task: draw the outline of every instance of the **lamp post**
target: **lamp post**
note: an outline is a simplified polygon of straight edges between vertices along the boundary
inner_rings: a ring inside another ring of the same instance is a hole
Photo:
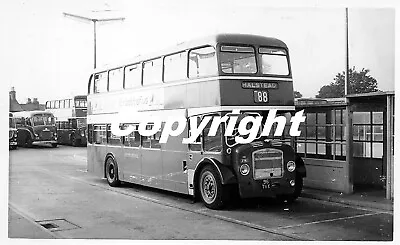
[[[121,21],[125,20],[125,17],[121,17],[103,18],[96,18],[88,17],[81,15],[69,13],[63,12],[64,16],[69,17],[71,17],[79,19],[88,21],[93,22],[93,28],[94,38],[93,36],[94,44],[94,68],[96,68],[96,23],[99,22],[119,21]]]

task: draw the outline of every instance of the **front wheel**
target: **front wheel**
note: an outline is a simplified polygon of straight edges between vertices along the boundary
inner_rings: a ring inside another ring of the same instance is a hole
[[[108,157],[106,161],[106,166],[105,168],[107,181],[110,186],[115,187],[116,187],[120,185],[120,181],[118,177],[118,168],[117,164],[112,157]]]
[[[210,165],[206,165],[201,171],[199,181],[198,189],[200,193],[201,198],[206,207],[213,209],[220,209],[224,207],[228,200],[229,192],[226,187],[222,185],[222,181],[216,169]]]
[[[58,144],[56,143],[52,143],[51,146],[53,148],[57,148]]]

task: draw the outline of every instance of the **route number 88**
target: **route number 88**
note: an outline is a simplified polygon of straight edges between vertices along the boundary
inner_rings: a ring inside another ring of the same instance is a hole
[[[254,101],[257,103],[264,103],[268,102],[268,92],[266,91],[261,91],[255,90],[254,93]]]

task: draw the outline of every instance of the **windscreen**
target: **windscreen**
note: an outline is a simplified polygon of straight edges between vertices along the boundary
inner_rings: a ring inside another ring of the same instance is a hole
[[[9,119],[9,128],[15,128],[15,121],[11,116]]]
[[[259,48],[259,51],[260,59],[262,63],[262,74],[269,75],[289,75],[289,66],[286,52],[284,49],[276,48]]]
[[[55,123],[55,121],[53,116],[49,114],[39,114],[32,116],[33,127],[34,126],[46,125],[53,126]]]
[[[220,49],[220,64],[222,72],[228,74],[254,74],[257,72],[257,68],[254,48],[242,46],[222,45]]]

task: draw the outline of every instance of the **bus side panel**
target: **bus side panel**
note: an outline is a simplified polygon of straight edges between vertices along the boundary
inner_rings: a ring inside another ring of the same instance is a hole
[[[206,107],[217,106],[221,105],[220,92],[220,86],[218,80],[212,80],[210,81],[195,83],[197,82],[187,84],[186,107]]]
[[[182,144],[183,134],[175,137],[170,136],[166,144],[162,144],[163,146],[162,159],[163,157],[163,174],[164,188],[173,191],[185,194],[188,194],[188,184],[187,171],[185,171],[187,168],[187,150],[188,148],[186,144]],[[186,130],[183,132],[187,132]]]
[[[179,85],[177,86],[165,87],[164,90],[164,107],[165,109],[174,108],[184,108],[185,106],[185,100],[183,100],[182,96],[186,95],[186,86]]]
[[[163,188],[162,177],[162,164],[163,160],[162,157],[162,153],[160,149],[153,149],[143,148],[142,146],[142,156],[141,163],[142,175],[143,179],[142,184],[147,186],[159,188]]]
[[[87,150],[87,164],[88,172],[90,172],[100,177],[105,177],[104,173],[104,169],[106,152],[106,148],[104,145],[100,145],[92,144],[93,145],[88,145]]]
[[[261,81],[259,80],[221,80],[221,104],[224,106],[243,105],[252,106],[294,106],[293,93],[293,83],[288,81],[276,81],[272,78],[267,78]],[[272,89],[242,88],[244,82],[253,84],[255,86],[266,83],[276,83],[278,88]],[[268,94],[268,102],[263,103],[259,103],[255,102],[254,91],[266,91]]]
[[[122,180],[128,182],[137,184],[141,184],[141,172],[142,174],[141,165],[141,152],[139,148],[127,147],[123,147],[122,149],[121,156],[118,160],[118,165],[121,166],[120,173],[122,169],[121,181]]]

